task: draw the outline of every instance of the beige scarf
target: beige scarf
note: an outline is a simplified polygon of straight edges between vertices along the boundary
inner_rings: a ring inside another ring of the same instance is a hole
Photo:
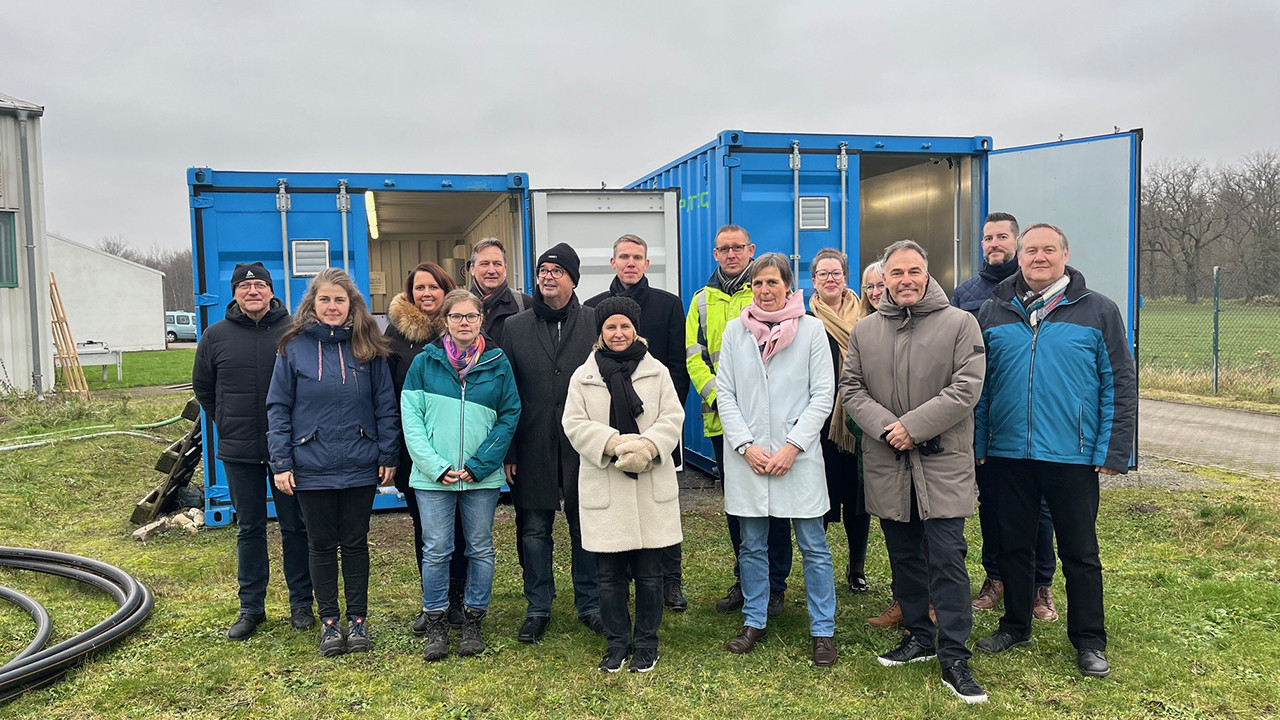
[[[840,364],[835,370],[837,384],[848,348],[850,335],[853,326],[862,315],[862,311],[858,295],[852,290],[846,287],[843,291],[841,308],[838,312],[823,301],[819,293],[814,292],[810,301],[811,310],[823,323],[827,332],[837,344],[839,350]],[[844,422],[845,413],[837,389],[836,399],[830,422],[829,436],[842,451],[852,453],[856,451],[856,441]]]

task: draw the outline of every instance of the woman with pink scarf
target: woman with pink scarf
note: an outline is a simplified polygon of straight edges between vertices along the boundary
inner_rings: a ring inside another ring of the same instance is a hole
[[[832,561],[823,526],[823,516],[829,509],[821,436],[831,415],[834,399],[834,371],[823,321],[805,314],[802,293],[791,291],[793,277],[788,259],[780,253],[767,253],[754,262],[751,272],[752,302],[725,330],[716,382],[719,410],[724,430],[725,451],[725,511],[740,518],[742,541],[740,557],[744,623],[739,633],[726,644],[726,650],[739,654],[749,652],[766,637],[768,593],[767,536],[770,517],[790,519],[802,555],[815,666],[828,667],[838,659],[834,643],[835,588]]]

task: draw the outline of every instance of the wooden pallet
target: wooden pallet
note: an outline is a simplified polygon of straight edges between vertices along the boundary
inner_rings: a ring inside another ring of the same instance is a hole
[[[154,469],[165,476],[161,483],[136,504],[130,522],[140,525],[150,522],[176,504],[177,491],[189,484],[202,459],[202,431],[200,421],[200,407],[195,398],[190,398],[181,416],[194,423],[184,436],[170,445],[161,455]]]
[[[56,281],[55,274],[51,272],[49,285],[53,331],[56,351],[55,361],[61,367],[63,384],[65,389],[87,399],[89,392],[83,368],[80,362],[75,342],[71,333]]]

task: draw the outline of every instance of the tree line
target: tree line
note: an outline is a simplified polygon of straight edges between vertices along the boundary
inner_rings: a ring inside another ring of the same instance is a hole
[[[1146,168],[1142,180],[1141,205],[1141,293],[1148,297],[1179,297],[1192,304],[1212,295],[1212,267],[1221,266],[1221,297],[1255,302],[1280,303],[1280,155],[1275,151],[1260,151],[1233,164],[1210,167],[1196,160],[1161,160]]]
[[[163,287],[165,311],[181,311],[194,312],[193,271],[191,249],[163,249],[156,247],[143,251],[130,247],[121,236],[108,236],[96,243],[99,249],[127,260],[164,272]]]

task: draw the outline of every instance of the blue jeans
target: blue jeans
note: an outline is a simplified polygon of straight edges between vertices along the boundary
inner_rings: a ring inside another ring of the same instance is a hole
[[[266,464],[222,461],[237,523],[237,570],[241,613],[263,613],[269,577],[269,560],[267,542],[267,491],[270,471]],[[282,541],[284,577],[289,591],[290,608],[311,608],[313,600],[312,583],[308,567],[307,531],[296,496],[278,493],[274,500]]]
[[[835,590],[832,560],[821,517],[790,519],[801,554],[806,588],[811,637],[830,637],[834,636]],[[771,522],[779,519],[766,517],[739,517],[742,539],[740,557],[742,590],[744,597],[744,624],[761,629],[766,628],[769,593],[769,534]]]
[[[468,608],[485,611],[491,601],[495,562],[495,551],[492,534],[494,515],[500,492],[497,488],[460,490],[414,490],[422,522],[424,544],[421,560],[424,610],[431,612],[447,610],[450,575],[450,562],[455,550],[455,515],[460,513],[467,560],[466,586],[463,601]]]
[[[769,587],[771,592],[781,593],[787,589],[787,580],[792,568],[791,528],[787,518],[771,518],[768,545]],[[733,569],[735,579],[740,581],[741,571],[739,560],[742,536],[738,517],[726,513],[726,522],[735,559]],[[712,441],[722,493],[724,489],[723,462],[723,435],[708,437]]]
[[[555,590],[552,528],[555,510],[521,508],[516,506],[517,535],[522,551],[524,593],[527,601],[527,617],[550,617]],[[574,604],[579,617],[600,612],[595,554],[582,549],[578,509],[575,502],[566,501],[564,507],[571,543],[571,574],[574,591]]]

